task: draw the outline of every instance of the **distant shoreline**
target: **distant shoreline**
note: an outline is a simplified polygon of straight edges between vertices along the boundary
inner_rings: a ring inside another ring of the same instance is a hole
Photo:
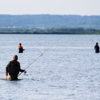
[[[45,29],[16,29],[8,28],[10,29],[4,28],[6,29],[2,28],[0,30],[0,34],[47,34],[45,35],[52,34],[60,34],[58,35],[63,34],[100,34],[100,30],[95,29],[91,29],[77,28],[61,28],[55,29],[57,28]]]
[[[18,35],[23,34],[36,35],[100,35],[100,33],[0,33],[1,34],[5,35],[8,34],[20,34]]]

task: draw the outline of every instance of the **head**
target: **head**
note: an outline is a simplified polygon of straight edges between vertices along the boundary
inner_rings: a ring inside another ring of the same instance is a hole
[[[96,45],[98,45],[98,42],[96,42]]]
[[[18,44],[21,45],[21,43]]]
[[[18,56],[16,55],[14,55],[13,58],[13,60],[17,61],[18,60]]]

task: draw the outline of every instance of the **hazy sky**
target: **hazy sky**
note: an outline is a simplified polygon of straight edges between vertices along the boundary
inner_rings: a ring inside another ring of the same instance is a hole
[[[100,0],[0,0],[0,14],[14,14],[12,15],[18,14],[16,15],[21,14],[53,14],[66,15],[70,15],[68,14],[73,15],[100,15]]]

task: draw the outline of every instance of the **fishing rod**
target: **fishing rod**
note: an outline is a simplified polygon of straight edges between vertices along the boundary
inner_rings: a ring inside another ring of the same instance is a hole
[[[37,62],[37,58],[38,60],[42,55],[43,57],[43,54],[49,50],[57,41],[55,42],[50,46],[42,53],[34,60],[31,64],[27,67],[26,68],[24,71],[25,72],[28,67],[29,68],[36,60]],[[17,76],[19,76],[24,72],[22,72]],[[58,38],[58,40],[59,40],[59,39]]]

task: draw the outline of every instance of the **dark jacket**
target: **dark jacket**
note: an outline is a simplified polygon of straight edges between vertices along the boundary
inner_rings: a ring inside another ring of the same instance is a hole
[[[94,50],[95,48],[95,53],[99,53],[99,46],[97,45],[95,45]]]
[[[20,71],[21,72],[25,71],[20,68],[20,64],[17,60],[16,62],[13,60],[9,62],[6,67],[6,75],[9,74],[12,80],[14,80],[18,79],[18,75]]]

